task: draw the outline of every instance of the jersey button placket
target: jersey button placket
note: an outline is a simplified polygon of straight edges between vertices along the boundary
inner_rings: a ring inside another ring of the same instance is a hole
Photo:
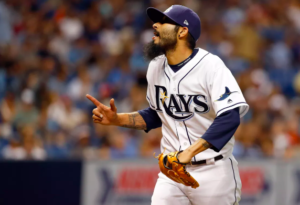
[[[176,90],[177,92],[176,85],[177,87],[176,82],[174,76],[172,79],[171,77],[170,84],[170,93],[171,93],[176,96],[177,93]],[[181,124],[181,123],[175,120],[174,119],[175,128],[176,126],[176,131],[177,133],[180,146],[179,149],[182,150],[182,144],[180,136],[180,132],[178,132],[180,128]]]

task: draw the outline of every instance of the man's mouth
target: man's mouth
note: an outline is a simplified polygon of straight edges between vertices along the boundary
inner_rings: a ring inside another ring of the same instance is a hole
[[[154,40],[157,38],[159,38],[159,32],[155,31],[153,32],[154,34],[155,35],[151,38]]]

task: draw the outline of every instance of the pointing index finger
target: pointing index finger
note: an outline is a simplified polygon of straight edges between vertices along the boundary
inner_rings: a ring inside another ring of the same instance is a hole
[[[98,107],[102,105],[98,100],[91,96],[92,95],[87,94],[86,97],[92,102],[93,102],[94,105]]]

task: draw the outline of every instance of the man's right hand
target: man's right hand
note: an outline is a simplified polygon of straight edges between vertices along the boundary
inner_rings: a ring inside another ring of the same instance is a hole
[[[117,113],[117,109],[114,103],[114,99],[111,99],[110,102],[110,107],[108,107],[99,102],[98,100],[91,96],[92,95],[87,94],[86,96],[96,107],[97,108],[93,109],[93,119],[94,123],[98,123],[104,125],[119,125],[119,122]]]
[[[93,102],[96,107],[93,111],[93,119],[94,123],[98,123],[104,125],[114,125],[129,128],[141,130],[146,130],[147,128],[146,122],[145,122],[143,118],[138,112],[128,113],[121,113],[117,114],[117,109],[114,103],[114,99],[110,99],[110,107],[105,106],[93,97],[92,96],[87,94],[86,96],[89,100]]]

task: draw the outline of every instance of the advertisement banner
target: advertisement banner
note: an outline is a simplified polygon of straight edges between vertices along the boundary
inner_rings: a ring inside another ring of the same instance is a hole
[[[138,161],[130,162],[106,162],[86,162],[83,169],[82,196],[82,205],[149,205],[151,202],[151,197],[158,177],[159,169],[156,160],[151,162],[151,160],[146,163]]]
[[[258,161],[260,162],[254,161],[256,162],[243,162],[239,163],[239,167],[240,175],[242,183],[242,199],[240,202],[241,205],[276,205],[276,192],[277,182],[276,178],[277,168],[276,164],[272,161]]]
[[[279,174],[283,177],[286,178],[286,183],[285,190],[282,192],[283,194],[282,198],[286,199],[285,203],[283,204],[292,205],[300,205],[300,163],[298,162],[292,162],[294,163],[290,163],[286,166],[286,170],[283,171]]]
[[[138,160],[134,161],[112,161],[86,162],[83,164],[82,191],[82,205],[151,205],[151,198],[157,178],[158,178],[159,169],[156,160],[143,161]],[[242,198],[240,205],[288,205],[290,204],[282,202],[287,198],[280,197],[285,193],[280,190],[286,190],[287,185],[282,178],[278,178],[279,168],[277,161],[240,161],[239,165],[239,169],[242,182]],[[294,191],[295,187],[299,186],[299,180],[300,166],[296,167],[292,166],[290,172],[295,173],[290,180],[293,195],[292,198],[300,195]],[[297,205],[295,203],[290,205]]]

